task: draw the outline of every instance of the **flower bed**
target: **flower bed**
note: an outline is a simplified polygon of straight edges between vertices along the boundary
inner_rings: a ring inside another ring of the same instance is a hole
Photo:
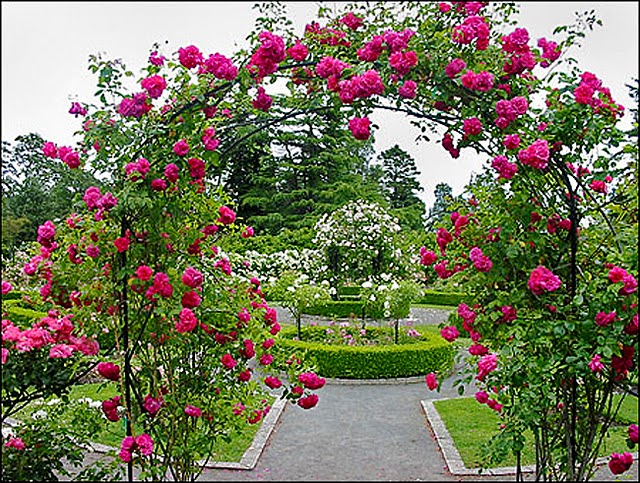
[[[424,334],[415,338],[405,336],[399,339],[400,344],[350,345],[324,342],[328,328],[335,330],[335,327],[314,326],[302,328],[302,341],[294,340],[296,333],[294,328],[284,328],[280,335],[279,346],[286,349],[297,349],[316,366],[316,372],[323,377],[353,379],[377,379],[398,378],[425,375],[430,372],[449,372],[453,366],[454,352],[452,345],[440,338],[431,334]],[[367,327],[367,331],[374,337],[380,340],[387,337],[393,340],[393,329],[384,327]]]

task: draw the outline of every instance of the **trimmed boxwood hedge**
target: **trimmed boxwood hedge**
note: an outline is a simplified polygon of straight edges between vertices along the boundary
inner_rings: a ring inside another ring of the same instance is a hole
[[[422,298],[418,302],[418,303],[430,305],[457,306],[466,300],[468,304],[469,297],[467,294],[450,292],[443,292],[431,290],[424,290]]]
[[[328,302],[308,308],[304,314],[328,317],[343,318],[349,318],[353,314],[358,318],[362,316],[362,302],[353,300],[344,300],[340,301],[332,301]]]
[[[454,364],[454,350],[451,344],[440,338],[431,334],[426,334],[412,343],[372,346],[329,345],[321,343],[292,340],[296,333],[293,328],[284,328],[279,337],[277,346],[284,350],[294,349],[304,353],[310,362],[315,364],[317,373],[322,377],[352,379],[378,379],[399,378],[425,375],[431,372],[449,373]],[[302,327],[303,335],[312,340],[319,335],[314,332],[325,332],[325,326]],[[392,328],[376,328],[380,330],[388,330],[392,335]]]

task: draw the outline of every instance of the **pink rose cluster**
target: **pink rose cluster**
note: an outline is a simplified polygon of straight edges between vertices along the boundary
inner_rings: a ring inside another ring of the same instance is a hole
[[[256,99],[252,100],[252,105],[255,109],[267,112],[270,108],[274,100],[267,94],[266,94],[265,90],[262,86],[258,86]]]
[[[125,97],[120,103],[118,107],[117,112],[124,117],[128,117],[139,118],[148,113],[153,107],[151,102],[147,96],[147,92],[139,92],[141,93],[136,93],[131,97]]]
[[[279,65],[286,57],[286,53],[285,44],[282,38],[268,31],[262,31],[258,37],[261,43],[252,56],[248,67],[253,73],[257,67],[257,79],[260,80],[276,71]]]
[[[363,18],[355,16],[353,12],[349,12],[342,17],[339,21],[352,30],[356,30],[363,25]]]
[[[637,280],[634,276],[622,268],[617,266],[611,266],[611,267],[608,273],[608,278],[611,283],[622,283],[623,285],[620,289],[618,293],[623,296],[629,295],[633,293],[637,290],[638,285]]]
[[[125,173],[131,181],[136,181],[144,179],[150,168],[150,164],[148,160],[141,157],[136,162],[132,163],[127,163],[125,166]]]
[[[87,188],[83,196],[84,203],[89,211],[95,211],[95,220],[98,221],[103,219],[106,212],[107,213],[117,205],[118,201],[112,193],[108,192],[103,195],[98,187],[94,186]]]
[[[318,22],[313,22],[305,26],[305,36],[315,38],[316,41],[322,45],[339,46],[349,47],[352,43],[346,39],[346,33],[342,31],[324,26],[320,26]]]
[[[381,78],[379,74],[376,70],[369,70],[359,75],[355,75],[349,79],[338,82],[337,88],[340,99],[343,103],[348,104],[352,103],[355,99],[365,99],[374,95],[380,95],[384,93],[384,86]]]
[[[45,142],[43,146],[42,151],[46,158],[59,159],[65,163],[70,169],[77,169],[80,165],[80,161],[79,154],[71,148],[66,146],[57,147],[53,142]]]
[[[421,259],[420,262],[423,265],[428,266],[432,265],[436,262],[438,257],[433,251],[429,250],[424,246],[422,246],[419,251]]]
[[[531,144],[528,148],[520,150],[518,153],[518,160],[524,164],[535,168],[541,170],[545,169],[548,163],[550,154],[548,143],[545,139],[538,139]]]
[[[11,350],[14,349],[18,352],[29,352],[33,350],[39,350],[48,347],[49,351],[48,358],[67,358],[72,357],[74,353],[79,352],[86,355],[96,355],[99,350],[98,342],[85,336],[76,337],[73,333],[75,327],[71,320],[72,314],[61,317],[54,311],[50,311],[47,316],[34,323],[30,328],[22,330],[7,319],[2,319],[2,341],[7,347],[2,347],[2,364],[6,363]]]
[[[581,76],[581,82],[573,91],[576,103],[591,106],[595,112],[600,113],[607,111],[614,116],[621,115],[623,111],[623,106],[616,104],[613,100],[609,89],[602,86],[602,82],[593,74],[589,72],[584,72]]]
[[[451,157],[455,159],[459,157],[460,153],[459,149],[455,148],[453,143],[453,139],[450,133],[445,133],[445,134],[442,140],[442,146],[444,147],[446,151],[448,151],[451,156]]]
[[[496,170],[499,174],[498,178],[506,179],[508,180],[513,178],[517,172],[517,165],[508,161],[507,157],[502,155],[497,155],[492,161],[492,168]]]
[[[607,175],[604,180],[596,179],[592,180],[589,186],[593,191],[600,193],[606,194],[608,191],[608,187],[607,183],[609,183],[613,180],[611,176]]]
[[[367,140],[370,136],[370,129],[371,121],[366,117],[358,118],[360,117],[356,117],[349,120],[349,128],[353,135],[355,139],[362,140]]]
[[[143,433],[134,438],[133,436],[127,436],[122,441],[120,451],[118,455],[123,462],[128,463],[132,461],[134,451],[136,451],[145,456],[150,456],[153,452],[153,440],[147,433]]]
[[[487,92],[493,88],[494,86],[495,79],[493,74],[487,71],[483,71],[476,73],[471,70],[467,70],[460,78],[462,85],[468,89],[474,90],[480,92]]]
[[[489,39],[490,31],[489,26],[484,18],[476,15],[470,15],[459,25],[453,27],[452,34],[452,41],[465,45],[471,44],[475,40],[475,45],[478,50],[486,50],[489,44]]]
[[[542,49],[541,57],[545,60],[540,61],[540,66],[544,68],[549,67],[550,64],[559,58],[562,52],[560,48],[557,43],[553,41],[549,41],[545,38],[540,38],[536,44]]]
[[[491,399],[488,393],[484,391],[477,391],[474,396],[478,403],[485,404],[492,409],[499,413],[504,405],[498,403],[495,399]]]
[[[472,247],[469,254],[469,258],[472,262],[475,269],[481,272],[489,272],[493,266],[492,261],[487,256],[483,254],[482,250],[478,247]]]
[[[159,98],[163,92],[166,87],[166,83],[165,79],[161,76],[157,75],[153,75],[146,78],[141,81],[141,86],[148,94],[150,98],[155,99]]]
[[[313,372],[303,372],[298,377],[298,381],[303,384],[304,387],[311,390],[316,390],[322,388],[326,382],[325,378],[320,377]]]
[[[211,74],[218,79],[230,81],[234,80],[238,74],[238,68],[233,64],[232,60],[219,53],[213,53],[205,60],[199,64],[199,69],[198,74],[204,74],[206,73]]]
[[[498,116],[495,121],[495,124],[501,129],[506,129],[517,117],[525,114],[529,106],[527,99],[521,96],[517,96],[509,100],[501,100],[497,101],[495,108]]]
[[[532,70],[536,64],[536,60],[528,44],[529,40],[529,35],[527,30],[523,28],[517,28],[510,34],[502,37],[502,50],[510,57],[504,62],[503,71],[508,74],[513,75],[521,74],[526,70]]]
[[[608,463],[609,468],[612,473],[616,475],[622,474],[630,469],[633,463],[633,457],[631,453],[627,452],[621,453],[623,454],[613,452]]]
[[[537,295],[541,295],[545,293],[554,291],[560,288],[562,284],[562,280],[550,270],[543,266],[539,266],[531,272],[528,282],[528,287],[533,294]]]

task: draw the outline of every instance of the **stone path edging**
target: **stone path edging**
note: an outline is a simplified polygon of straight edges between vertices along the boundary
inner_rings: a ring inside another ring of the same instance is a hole
[[[489,475],[491,476],[512,475],[516,474],[516,467],[504,467],[488,469],[470,468],[466,467],[443,421],[434,405],[434,400],[421,400],[421,405],[435,436],[444,458],[449,472],[454,475],[467,476]],[[522,473],[535,473],[535,465],[528,465],[521,468]],[[596,466],[606,465],[609,459],[606,457],[601,457],[596,460]],[[638,461],[638,452],[632,453],[634,461]],[[453,399],[455,398],[441,398],[437,401]]]

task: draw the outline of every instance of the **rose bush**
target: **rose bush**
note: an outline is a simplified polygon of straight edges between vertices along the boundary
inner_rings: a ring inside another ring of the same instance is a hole
[[[279,6],[263,6],[249,49],[230,58],[187,45],[168,57],[154,50],[131,92],[124,89],[123,77],[136,77],[119,62],[93,57],[90,69],[98,75],[98,104],[74,106],[74,113],[85,116],[79,150],[47,142],[44,153],[74,169],[91,167],[111,181],[107,190],[89,189],[66,223],[47,223],[39,230],[40,249],[26,269],[42,281],[41,296],[64,314],[73,314],[74,328],[99,341],[103,358],[119,362],[128,435],[122,446],[123,459],[144,463],[147,476],[193,477],[194,437],[212,441],[233,426],[229,403],[245,400],[252,415],[265,413],[246,361],[256,357],[261,365],[274,367],[265,343],[278,326],[273,312],[262,299],[259,284],[236,278],[231,262],[218,249],[220,238],[248,231],[237,225],[227,197],[211,180],[220,174],[224,160],[256,133],[278,122],[327,111],[344,121],[356,139],[365,140],[376,132],[368,116],[375,108],[405,113],[421,131],[420,139],[442,134],[442,147],[455,159],[462,149],[473,149],[486,159],[485,169],[470,189],[469,203],[452,216],[451,226],[439,227],[435,245],[419,255],[443,279],[462,279],[475,298],[459,308],[456,323],[473,338],[479,383],[489,389],[491,404],[506,420],[495,448],[520,452],[523,428],[532,428],[538,453],[537,478],[588,479],[598,448],[616,409],[611,407],[613,389],[630,390],[629,380],[637,375],[637,251],[637,177],[637,132],[623,132],[616,123],[624,111],[594,74],[571,68],[549,70],[597,19],[585,15],[580,26],[559,27],[560,40],[540,39],[533,45],[526,29],[512,24],[517,9],[512,4],[476,2],[403,2],[393,7],[371,8],[366,4],[340,5],[331,17],[325,8],[299,37],[290,30]],[[378,235],[386,243],[359,250],[364,261],[342,272],[354,278],[385,273],[394,259],[385,235],[397,231],[381,212],[353,235],[343,234],[326,218],[327,233],[340,239],[329,258],[332,271],[353,261],[340,252],[359,237]],[[285,393],[305,408],[315,405],[317,396],[299,385]],[[131,420],[141,420],[154,442],[131,433]],[[615,472],[628,467],[626,455],[613,455]],[[271,92],[270,81],[285,80],[286,94]],[[254,129],[239,139],[231,135],[236,127],[250,125]],[[5,340],[8,361],[20,351]],[[597,354],[603,367],[594,372],[588,365]],[[168,456],[160,465],[157,454]]]

